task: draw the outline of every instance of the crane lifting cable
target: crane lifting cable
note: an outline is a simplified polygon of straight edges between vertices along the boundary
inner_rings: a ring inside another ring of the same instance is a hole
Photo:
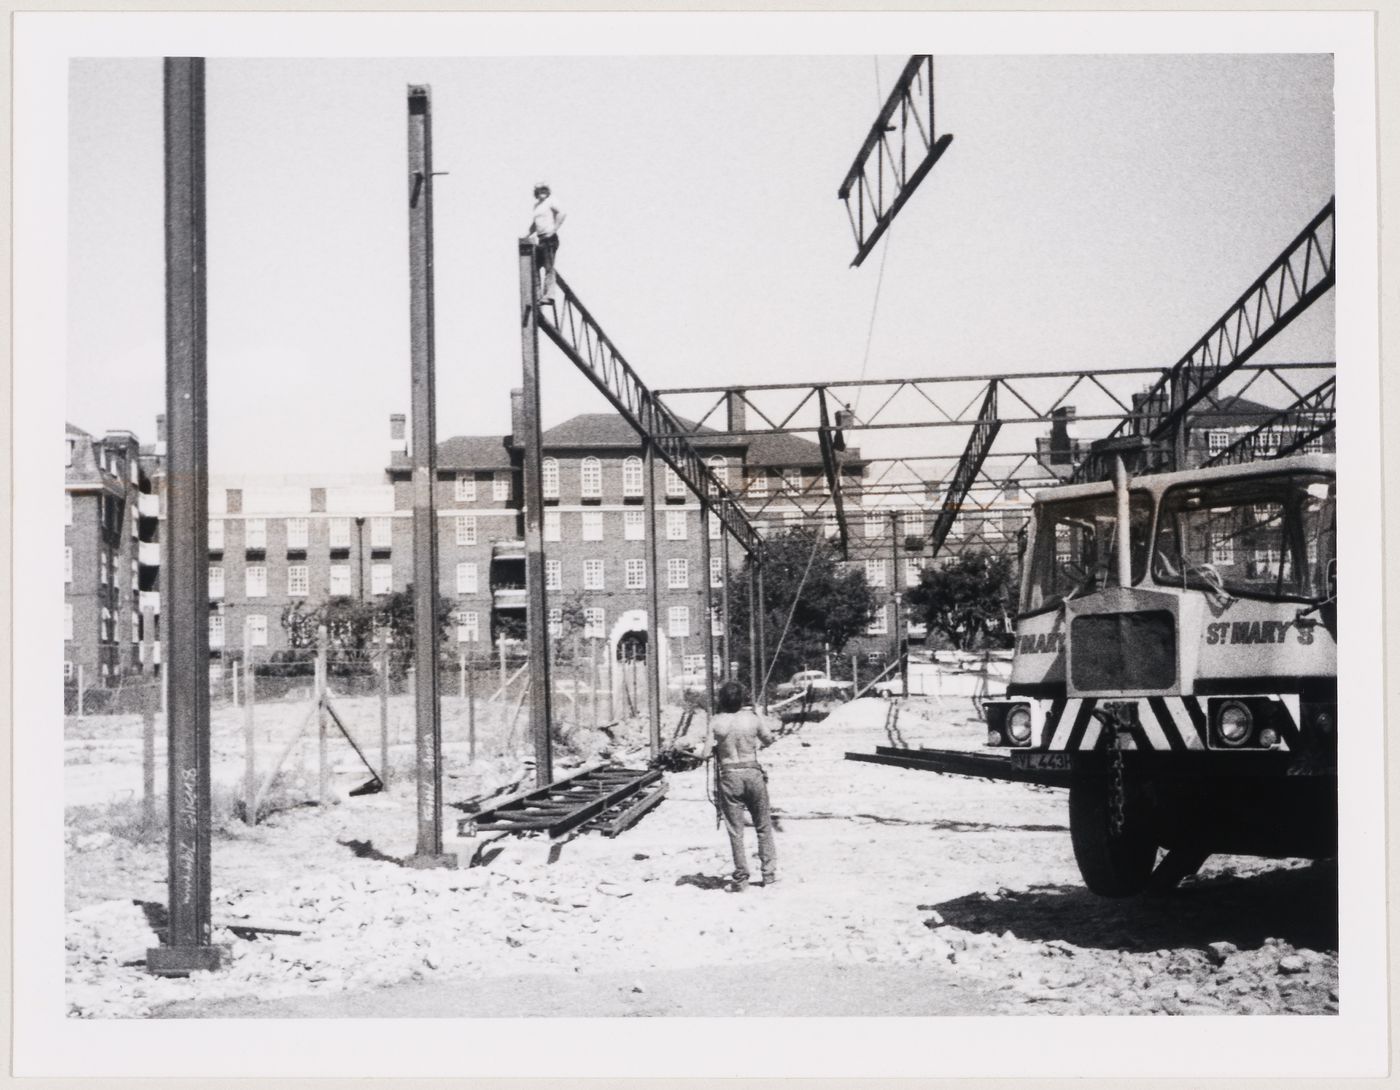
[[[821,537],[814,534],[812,547],[802,576],[792,602],[783,630],[775,647],[773,656],[764,675],[761,692],[766,692],[768,684],[779,657],[783,643],[789,630],[798,603],[815,558],[815,554],[822,541]]]

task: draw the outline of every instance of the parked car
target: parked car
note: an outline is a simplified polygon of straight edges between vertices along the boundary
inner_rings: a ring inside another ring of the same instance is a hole
[[[820,670],[805,670],[794,674],[790,680],[780,684],[775,688],[774,695],[775,700],[782,700],[805,693],[809,694],[815,699],[843,699],[851,692],[851,683],[835,681],[827,676],[825,672]]]

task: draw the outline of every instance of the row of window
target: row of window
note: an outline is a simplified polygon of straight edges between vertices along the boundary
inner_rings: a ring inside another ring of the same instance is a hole
[[[592,558],[582,561],[582,589],[587,590],[607,590],[606,574],[607,566],[603,559]],[[669,558],[666,562],[666,587],[672,590],[690,589],[690,561],[686,558]],[[646,562],[640,558],[623,559],[623,587],[628,590],[646,590]],[[545,559],[545,584],[547,590],[563,590],[563,561],[555,559]],[[710,560],[710,584],[712,588],[722,587],[724,575],[723,558],[713,556]],[[459,586],[461,568],[459,564]]]
[[[306,549],[309,545],[309,522],[308,518],[294,517],[285,519],[286,545],[288,549]],[[249,549],[265,549],[267,545],[267,520],[263,518],[249,518],[242,520],[244,529],[244,548]],[[392,544],[392,519],[388,517],[373,517],[368,519],[370,544],[374,548],[389,548]],[[352,518],[328,518],[330,548],[350,548]],[[208,528],[208,548],[220,552],[225,546],[224,519],[210,520]]]
[[[350,596],[353,592],[351,565],[330,565],[328,569],[328,592],[331,597]],[[258,598],[267,596],[267,567],[263,565],[248,565],[244,570],[244,597]],[[309,596],[309,565],[288,565],[287,570],[287,595],[292,598]],[[370,592],[375,595],[390,594],[393,588],[393,565],[389,563],[375,563],[370,566]],[[209,569],[209,598],[217,599],[225,596],[225,577],[223,566],[211,565]]]
[[[476,473],[459,473],[455,479],[454,499],[460,502],[475,502],[478,498],[478,482]],[[501,470],[490,474],[489,481],[491,488],[491,497],[494,502],[509,502],[511,495],[511,471]]]
[[[872,587],[881,588],[888,587],[889,561],[882,559],[869,559],[863,562],[867,584]],[[916,587],[921,580],[923,564],[920,560],[904,560],[904,582],[906,587]]]
[[[1267,456],[1276,454],[1286,433],[1283,429],[1269,428],[1258,430],[1251,428],[1239,428],[1232,430],[1210,430],[1207,435],[1208,453],[1219,454],[1227,449],[1244,435],[1253,434],[1252,446],[1255,453]],[[1324,453],[1326,449],[1326,439],[1320,436],[1304,444],[1302,450],[1306,453]]]
[[[584,511],[578,513],[581,521],[580,538],[584,541],[605,541],[606,511]],[[668,510],[664,512],[665,540],[683,541],[688,539],[689,512],[685,510]],[[626,510],[621,513],[623,524],[622,540],[646,540],[645,512],[641,510]],[[563,521],[565,513],[557,510],[546,510],[543,515],[543,536],[545,542],[558,542],[562,540]],[[710,540],[719,540],[722,528],[718,520],[710,515],[707,519]]]
[[[99,581],[101,585],[118,586],[116,557],[107,550],[103,549],[99,551],[98,568]],[[73,580],[73,550],[71,546],[64,546],[64,582],[70,584]],[[135,587],[139,578],[139,567],[137,559],[131,558],[131,586]]]
[[[603,465],[597,457],[588,456],[579,461],[579,495],[585,498],[601,498],[603,494]],[[644,495],[644,463],[641,457],[629,456],[622,462],[622,495],[626,497],[640,497]],[[546,499],[558,499],[560,495],[560,462],[553,457],[542,460],[541,469],[543,494]],[[663,465],[665,496],[672,498],[683,498],[687,492],[687,486],[669,465]],[[769,473],[760,467],[747,480],[746,494],[751,497],[767,497],[769,489]],[[791,492],[801,492],[804,487],[804,476],[800,468],[786,468],[778,471],[782,489]],[[728,488],[730,480],[728,459],[714,454],[705,461],[720,486]]]
[[[116,611],[103,607],[99,617],[99,640],[107,642],[117,642],[119,638],[117,631],[118,615]],[[65,602],[63,613],[63,637],[66,642],[74,639],[74,604]],[[130,642],[140,642],[142,633],[142,621],[139,613],[132,611],[130,615]]]

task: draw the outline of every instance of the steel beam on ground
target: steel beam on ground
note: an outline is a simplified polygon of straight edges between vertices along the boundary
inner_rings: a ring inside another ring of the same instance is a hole
[[[170,537],[164,555],[165,665],[170,681],[168,712],[168,864],[169,924],[163,945],[147,950],[147,969],[157,975],[181,975],[220,967],[223,949],[212,944],[210,828],[210,740],[208,614],[207,327],[205,221],[205,78],[203,58],[179,57],[164,60],[164,129],[166,300],[167,531]]]
[[[431,89],[425,85],[409,85],[407,93],[412,438],[414,633],[417,801],[417,845],[409,864],[422,867],[455,865],[455,857],[442,853],[441,726],[439,693],[438,566],[434,488],[436,480],[435,401]]]
[[[838,191],[838,197],[845,202],[858,251],[851,265],[859,266],[951,142],[952,135],[936,136],[934,103],[933,64],[932,55],[915,55],[907,62],[869,132]],[[854,195],[856,208],[850,207]]]
[[[552,781],[552,691],[543,528],[542,435],[540,409],[539,343],[538,328],[539,297],[538,258],[536,242],[529,237],[519,240],[518,265],[522,327],[522,373],[523,457],[527,601],[526,612],[527,641],[531,665],[529,686],[536,783],[542,786]]]

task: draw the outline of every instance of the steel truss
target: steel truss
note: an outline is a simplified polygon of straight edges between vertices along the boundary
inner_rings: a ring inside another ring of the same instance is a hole
[[[908,61],[871,128],[837,193],[845,204],[858,250],[851,266],[859,266],[952,141],[952,135],[935,136],[933,61],[932,55],[915,55]]]
[[[561,301],[538,307],[537,318],[539,327],[592,383],[637,433],[672,468],[691,491],[703,500],[748,555],[757,557],[763,542],[730,492],[717,478],[689,441],[694,430],[685,426],[644,384],[561,275],[555,277]]]
[[[1331,199],[1270,265],[1167,373],[1142,397],[1140,410],[1126,417],[1109,437],[1142,436],[1155,445],[1171,439],[1170,449],[1154,448],[1150,454],[1153,469],[1172,468],[1183,464],[1188,415],[1199,402],[1335,284],[1335,199]],[[1100,468],[1093,459],[1087,459],[1075,479],[1091,479]]]
[[[1335,429],[1335,410],[1336,378],[1331,376],[1315,389],[1303,395],[1294,404],[1266,419],[1261,425],[1203,463],[1207,466],[1250,462],[1263,457],[1282,457],[1297,451]],[[1260,443],[1265,437],[1272,441]]]

